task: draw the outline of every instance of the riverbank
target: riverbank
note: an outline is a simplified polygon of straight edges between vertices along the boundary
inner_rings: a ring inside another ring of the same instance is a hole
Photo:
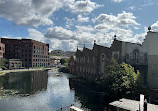
[[[40,71],[44,69],[42,68],[39,68],[35,69],[21,69],[9,70],[4,70],[0,71],[0,76],[7,74],[5,73],[15,72],[19,72],[32,71]]]

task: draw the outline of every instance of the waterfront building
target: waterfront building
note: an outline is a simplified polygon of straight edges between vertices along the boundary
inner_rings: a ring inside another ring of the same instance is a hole
[[[70,57],[69,64],[69,70],[71,74],[75,74],[76,64],[76,57],[77,56],[73,55]]]
[[[76,54],[75,52],[76,58],[76,68],[75,73],[83,77],[91,80],[95,80],[100,79],[106,75],[105,68],[109,63],[111,59],[112,58],[113,58],[119,63],[125,62],[131,65],[136,69],[134,70],[139,70],[143,77],[144,81],[144,85],[146,85],[151,89],[158,89],[158,83],[157,85],[158,77],[158,49],[157,51],[158,43],[158,32],[153,32],[149,27],[149,31],[148,31],[142,44],[136,43],[125,42],[123,41],[117,40],[116,36],[114,36],[114,40],[111,45],[110,47],[106,47],[98,45],[99,44],[94,43],[93,49],[89,49],[84,46],[82,51],[77,48]]]
[[[49,54],[48,56],[49,50],[49,44],[47,44],[37,41],[30,39],[15,39],[1,38],[1,41],[4,45],[5,43],[5,58],[8,59],[20,59],[22,62],[22,67],[28,68],[32,67],[30,68],[43,67],[48,67],[49,65]]]
[[[98,45],[99,44],[94,43],[93,49],[89,49],[84,46],[82,51],[78,49],[77,48],[76,55],[76,74],[78,74],[85,78],[91,79],[92,80],[96,80],[100,79],[104,77],[106,72],[105,71],[105,67],[109,65],[111,59],[113,58],[119,63],[125,62],[132,65],[133,66],[140,70],[145,72],[144,70],[147,66],[147,54],[146,50],[143,50],[143,48],[141,44],[137,43],[133,43],[121,41],[117,40],[116,36],[115,34],[113,42],[110,47],[106,47]],[[144,74],[144,81],[146,81],[146,74]]]
[[[4,57],[5,53],[5,44],[1,43],[1,37],[0,40],[0,59]]]
[[[158,32],[156,32],[148,31],[148,32],[144,41],[143,46],[147,49],[148,53],[148,68],[147,83],[149,88],[154,89],[158,89],[158,48],[157,50],[158,46]]]
[[[8,67],[9,69],[13,69],[22,68],[22,61],[19,59],[9,59],[8,62]]]

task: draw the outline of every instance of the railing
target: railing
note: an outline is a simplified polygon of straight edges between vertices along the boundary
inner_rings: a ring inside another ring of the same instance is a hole
[[[55,110],[56,111],[70,111],[70,107],[74,105],[75,104],[70,104],[72,105],[69,105],[61,107],[60,108]]]

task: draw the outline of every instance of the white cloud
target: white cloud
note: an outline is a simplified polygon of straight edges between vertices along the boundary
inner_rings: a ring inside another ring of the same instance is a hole
[[[40,32],[35,29],[30,28],[29,30],[28,28],[29,36],[30,38],[38,41],[44,42],[44,35]]]
[[[76,41],[75,44],[79,45],[80,49],[83,45],[84,44],[86,44],[86,47],[91,48],[92,48],[94,40],[96,40],[98,44],[105,46],[110,46],[113,40],[113,37],[116,33],[118,40],[119,40],[131,42],[139,42],[141,37],[143,36],[139,35],[134,36],[134,34],[131,29],[135,29],[138,24],[135,19],[137,18],[131,13],[123,12],[117,15],[117,16],[105,14],[101,14],[96,18],[94,23],[95,23],[94,27],[90,25],[86,26],[82,26],[78,25],[75,26],[76,29],[73,31],[59,27],[55,27],[48,29],[47,33],[45,35],[47,38],[61,40],[66,40],[68,45],[69,41],[68,43],[67,39]],[[60,47],[59,45],[58,47]],[[61,42],[60,43],[61,45]]]
[[[57,50],[58,49],[68,51],[76,51],[78,43],[78,41],[76,40],[71,40],[69,39],[65,40],[61,40],[54,38],[46,38],[45,41],[50,44],[49,46],[50,50]]]
[[[78,15],[77,18],[79,22],[88,22],[89,21],[89,17],[83,17],[82,15]]]
[[[76,21],[74,18],[70,18],[66,17],[64,19],[66,22],[66,27],[69,29],[73,26],[75,25]]]
[[[131,10],[135,10],[137,8],[134,6],[130,6],[129,9]]]
[[[96,23],[96,25],[94,27],[98,32],[99,35],[103,37],[103,35],[105,39],[106,37],[106,41],[109,41],[111,43],[112,40],[114,35],[116,34],[117,35],[117,39],[119,40],[131,42],[136,42],[141,41],[137,39],[141,38],[137,36],[133,36],[135,35],[132,30],[134,29],[136,30],[140,28],[136,27],[140,25],[140,24],[136,22],[136,18],[132,13],[123,11],[123,12],[118,14],[117,16],[110,14],[111,15],[105,14],[101,14],[96,18],[94,19],[94,23]],[[109,43],[106,43],[99,40],[101,44],[105,43],[106,44],[109,46]],[[109,36],[111,37],[108,37]]]
[[[122,2],[124,0],[111,0],[114,2]]]
[[[56,27],[58,26],[51,28],[50,27],[45,35],[47,38],[54,38],[62,40],[75,39],[74,34],[74,32],[70,30],[65,29],[61,27]]]
[[[2,17],[14,22],[17,25],[25,25],[34,26],[36,27],[40,25],[52,25],[53,23],[53,22],[50,18],[53,14],[53,13],[61,8],[67,7],[64,9],[67,9],[74,13],[81,14],[86,14],[91,12],[95,9],[100,6],[94,2],[92,2],[89,0],[84,0],[86,1],[80,0],[81,1],[69,0],[26,0],[0,0],[0,17]],[[88,20],[88,18],[83,18],[84,20]]]
[[[44,38],[43,40],[48,43],[50,44],[50,50],[58,49],[75,51],[77,46],[79,46],[79,48],[82,48],[84,43],[87,46],[85,47],[92,48],[94,41],[95,40],[96,40],[98,44],[105,46],[110,46],[113,40],[113,37],[116,33],[118,40],[119,40],[131,42],[141,42],[144,35],[143,34],[139,34],[135,35],[134,34],[131,29],[135,29],[138,24],[135,19],[137,18],[131,13],[123,12],[119,14],[117,16],[105,14],[101,14],[95,19],[94,26],[88,25],[87,26],[81,25],[76,25],[75,19],[71,18],[72,19],[66,18],[65,17],[66,22],[71,23],[70,27],[68,27],[71,29],[68,29],[58,26],[52,27],[47,29],[47,31],[44,35],[36,30],[32,29],[29,29],[30,36],[35,39],[38,35],[40,37],[36,39]],[[71,26],[74,26],[75,30],[74,28],[72,32],[71,27]]]
[[[78,41],[74,40],[72,40],[68,38],[67,39],[62,36],[69,36],[67,35],[71,36],[72,35],[68,33],[72,33],[71,31],[67,31],[67,30],[60,27],[56,27],[53,29],[48,29],[50,34],[52,31],[52,35],[49,37],[45,37],[44,34],[39,31],[35,29],[29,28],[31,29],[28,29],[29,34],[29,38],[32,39],[43,42],[50,44],[49,46],[50,50],[59,49],[64,50],[68,50],[72,51],[76,50],[76,47],[78,43]],[[54,31],[56,34],[55,36],[55,33],[53,36]],[[62,30],[60,33],[59,30]],[[58,35],[59,33],[59,36],[56,36]],[[64,33],[66,32],[67,34]],[[54,37],[51,37],[52,36]]]
[[[95,2],[91,2],[90,0],[84,0],[86,1],[82,0],[81,0],[74,2],[74,3],[69,5],[70,10],[74,13],[81,14],[87,14],[91,12],[95,9],[101,6],[101,5],[96,4]]]
[[[110,24],[114,26],[119,26],[128,27],[134,25],[141,25],[139,24],[135,21],[136,17],[131,13],[129,11],[128,13],[124,11],[123,12],[117,15],[117,16],[105,14],[100,14],[95,20],[95,22],[103,23],[109,25]]]
[[[151,26],[151,30],[157,32],[158,32],[158,21],[157,21],[152,25]]]
[[[32,0],[34,1],[30,0],[25,1],[23,0],[1,0],[2,2],[0,4],[0,17],[2,17],[12,21],[16,24],[19,25],[31,25],[35,26],[42,25],[50,25],[54,23],[51,21],[53,20],[49,19],[49,17],[56,9],[60,7],[61,6],[56,4],[58,3],[51,1],[49,3],[49,0],[45,0],[45,2],[42,2],[42,0],[38,1]],[[57,5],[58,7],[55,6]]]
[[[93,32],[94,30],[95,29],[91,26],[90,25],[86,26],[77,26],[76,24],[76,29],[79,33],[84,32]]]
[[[19,25],[30,25],[34,26],[45,25],[52,25],[53,23],[54,22],[50,19],[50,15],[51,17],[53,13],[62,7],[66,5],[74,2],[74,0],[26,0],[28,1],[22,0],[1,0],[0,5],[0,17],[2,17],[12,21],[16,24]]]

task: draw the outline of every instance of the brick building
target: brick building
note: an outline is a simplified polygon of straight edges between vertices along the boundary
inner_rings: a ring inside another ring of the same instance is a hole
[[[48,56],[49,50],[49,44],[47,44],[37,41],[30,39],[15,39],[1,38],[1,42],[5,44],[5,58],[8,59],[20,59],[22,62],[22,67],[28,68],[31,67],[33,68],[38,67],[48,67],[49,65],[49,54]]]
[[[0,59],[4,57],[5,51],[5,44],[1,43],[1,37],[0,40]]]
[[[9,69],[14,69],[23,67],[22,66],[22,61],[19,59],[9,59],[8,61],[8,65]]]
[[[77,74],[85,78],[92,80],[96,80],[100,79],[106,75],[105,68],[110,62],[113,57],[118,63],[125,62],[132,65],[138,69],[144,71],[142,70],[147,69],[147,54],[146,50],[144,50],[141,44],[135,43],[126,42],[117,40],[116,37],[117,36],[114,36],[114,40],[110,47],[106,47],[98,45],[99,44],[94,43],[93,49],[89,49],[84,46],[83,50],[82,51],[78,49],[77,50],[75,56],[76,54],[76,74]],[[147,74],[143,74],[145,75],[145,80]],[[148,72],[146,71],[145,71],[143,72]]]
[[[73,55],[70,57],[69,64],[69,70],[71,74],[75,74],[76,64],[76,57],[77,56]]]

